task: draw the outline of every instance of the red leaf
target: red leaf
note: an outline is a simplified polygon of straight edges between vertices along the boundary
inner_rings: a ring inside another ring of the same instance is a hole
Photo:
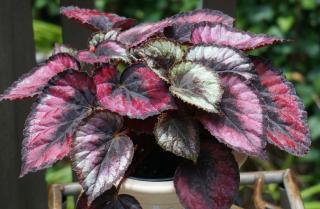
[[[311,142],[309,129],[307,125],[307,114],[301,101],[297,96],[293,85],[287,81],[281,72],[273,67],[267,62],[257,58],[252,58],[256,71],[258,75],[258,79],[254,85],[258,87],[258,91],[262,100],[265,118],[266,137],[269,142],[290,153],[297,156],[303,156],[308,152]]]
[[[135,64],[128,67],[121,75],[114,66],[107,65],[101,68],[95,76],[94,79],[97,89],[97,97],[100,105],[106,109],[131,118],[140,119],[144,119],[150,116],[160,114],[163,110],[173,109],[176,107],[165,83],[152,71],[143,64]]]
[[[97,10],[87,9],[82,9],[77,7],[71,6],[67,6],[69,7],[62,7],[60,11],[62,15],[66,16],[67,18],[75,20],[80,23],[83,24],[87,25],[94,30],[98,30],[107,31],[113,28],[117,28],[126,29],[131,27],[135,22],[135,20],[123,17],[121,17],[115,14],[111,13],[107,13],[101,12]]]
[[[229,209],[233,202],[233,200],[238,191],[240,178],[239,173],[238,166],[230,150],[221,144],[207,140],[203,142],[202,141],[200,153],[197,164],[189,161],[179,166],[176,171],[174,178],[174,184],[179,198],[184,208],[193,209]]]
[[[215,23],[219,23],[230,26],[233,26],[234,19],[231,17],[221,12],[216,10],[204,9],[198,9],[200,10],[195,10],[190,12],[186,12],[180,13],[170,18],[174,24],[170,27],[166,28],[165,32],[164,32],[167,37],[184,42],[190,42],[191,36],[191,32],[195,24],[206,21],[207,22]]]
[[[284,40],[279,38],[266,35],[262,34],[255,34],[238,30],[232,27],[229,27],[225,25],[220,24],[208,23],[203,23],[195,26],[192,32],[192,43],[197,44],[203,43],[208,44],[216,44],[225,46],[229,46],[235,48],[243,50],[250,50],[277,43],[283,42]]]
[[[18,80],[11,85],[0,97],[0,101],[6,99],[10,100],[21,99],[34,96],[40,93],[44,86],[46,86],[49,80],[53,77],[59,73],[68,69],[72,69],[79,70],[80,67],[78,62],[71,56],[67,54],[63,53],[58,54],[53,56],[48,59],[45,63],[41,64],[36,67],[30,72],[25,74]]]
[[[127,45],[130,47],[136,46],[149,38],[160,32],[165,28],[172,24],[169,19],[165,19],[165,20],[159,22],[153,23],[143,23],[131,28],[130,29],[119,34],[118,39],[118,41]]]
[[[69,154],[71,148],[72,136],[79,123],[90,114],[91,108],[95,102],[94,91],[94,86],[92,81],[86,74],[70,70],[68,70],[58,75],[51,80],[33,107],[31,112],[26,122],[26,126],[24,132],[25,137],[23,142],[22,157],[22,167],[21,176],[22,176],[29,172],[39,170],[47,167],[51,165]]]
[[[80,51],[77,56],[79,61],[88,63],[92,64],[99,63],[104,63],[114,59],[120,59],[126,61],[128,61],[128,55],[127,51],[124,47],[123,45],[116,41],[108,40],[101,43],[96,47],[95,52],[87,51],[88,50],[82,51]]]
[[[77,203],[76,209],[142,209],[142,208],[139,203],[133,196],[126,194],[122,194],[118,195],[115,187],[112,187],[112,188],[104,193],[100,196],[94,200],[90,207],[89,205],[88,207],[88,198],[86,194],[84,193],[81,194]]]
[[[129,137],[120,133],[123,125],[123,118],[117,115],[107,112],[99,112],[80,125],[75,135],[74,145],[72,153],[73,167],[83,188],[88,196],[89,203],[106,191],[110,189],[124,174],[131,162],[134,152],[133,144]]]
[[[236,76],[229,74],[224,74],[222,77],[222,82],[224,86],[224,93],[221,102],[221,115],[206,114],[200,117],[200,120],[207,130],[221,142],[225,143],[228,146],[240,152],[255,156],[262,156],[264,153],[265,143],[263,139],[263,111],[258,96],[243,80]]]

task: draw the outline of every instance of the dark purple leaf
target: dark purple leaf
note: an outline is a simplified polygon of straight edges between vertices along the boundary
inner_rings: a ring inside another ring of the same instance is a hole
[[[217,143],[213,139],[202,141],[200,154],[196,164],[190,161],[180,165],[177,169],[174,178],[174,184],[179,198],[184,208],[189,209],[229,209],[233,202],[234,198],[238,191],[240,179],[239,174],[238,166],[230,150],[221,144]]]
[[[152,134],[153,136],[153,132],[156,122],[157,124],[157,116],[152,116],[154,117],[149,117],[143,120],[135,119],[131,119],[126,117],[125,120],[126,127],[127,127],[132,131],[138,134]]]
[[[129,60],[127,51],[124,47],[123,45],[116,41],[108,40],[101,43],[97,46],[93,52],[89,50],[81,51],[79,52],[77,57],[79,61],[92,64],[99,63],[103,63],[107,62],[111,60],[119,60],[127,61]]]
[[[186,60],[189,60],[194,62],[198,62],[204,65],[210,67],[214,71],[219,74],[227,73],[231,73],[239,75],[247,79],[250,79],[256,76],[256,74],[252,68],[251,60],[240,51],[227,47],[220,46],[216,45],[195,45],[189,49],[186,56]]]
[[[228,146],[240,152],[255,156],[264,156],[264,149],[266,144],[263,138],[263,111],[258,97],[254,91],[238,76],[230,74],[224,74],[221,79],[224,86],[224,93],[222,97],[220,106],[221,110],[221,114],[205,114],[200,117],[200,120],[206,129],[221,142],[225,143]]]
[[[197,130],[196,124],[191,118],[184,114],[167,114],[165,113],[161,115],[160,114],[158,122],[155,127],[154,134],[157,142],[164,150],[169,151],[173,153],[178,156],[179,156],[195,161],[197,160],[200,148],[200,141],[199,136]]]
[[[202,23],[194,27],[192,34],[192,42],[195,44],[205,43],[206,44],[216,44],[225,46],[229,46],[235,48],[243,50],[250,50],[277,43],[283,42],[284,40],[279,38],[266,35],[262,34],[255,34],[238,30],[232,27],[230,27],[220,24],[206,23]]]
[[[66,16],[67,18],[72,19],[88,26],[94,30],[107,31],[113,28],[117,28],[126,29],[131,27],[135,22],[135,20],[123,17],[121,17],[115,14],[111,13],[107,13],[101,12],[97,10],[87,9],[82,9],[77,7],[71,6],[67,6],[69,7],[62,7],[60,11],[62,15]]]
[[[88,207],[88,196],[84,193],[81,194],[79,199],[77,203],[76,209],[142,209],[142,208],[139,203],[133,196],[126,194],[122,194],[118,195],[115,187],[112,187],[111,189],[105,192],[100,196],[94,200],[90,207],[89,205]]]
[[[166,85],[157,75],[143,64],[136,64],[129,66],[121,75],[114,66],[107,65],[101,68],[97,73],[94,78],[97,89],[97,97],[100,105],[106,109],[131,118],[140,119],[144,119],[150,116],[156,115],[166,110],[175,108],[174,100],[170,94]]]
[[[127,45],[130,47],[136,46],[149,38],[160,32],[166,27],[167,27],[172,24],[170,20],[166,19],[164,20],[159,22],[153,23],[143,23],[131,28],[130,29],[119,34],[118,39],[118,41]]]
[[[296,156],[303,156],[308,152],[311,142],[309,129],[307,123],[307,114],[301,101],[297,96],[293,85],[289,82],[288,82],[280,71],[271,66],[271,64],[263,60],[256,58],[252,58],[259,79],[254,84],[257,88],[259,96],[261,99],[265,117],[265,124],[264,124],[266,131],[265,135],[267,140],[278,147]]]
[[[117,181],[121,179],[131,162],[134,152],[133,144],[129,137],[122,133],[121,132],[123,121],[122,117],[112,113],[106,112],[98,112],[80,125],[75,135],[74,145],[72,153],[73,167],[83,188],[88,196],[89,203],[106,191],[110,189]]]
[[[230,26],[233,26],[234,19],[231,17],[221,12],[216,10],[204,9],[198,9],[200,10],[195,10],[193,11],[180,13],[168,19],[170,19],[174,23],[172,26],[165,29],[164,33],[168,38],[172,38],[183,42],[190,42],[191,40],[191,32],[195,24],[203,22],[219,23]]]
[[[25,74],[18,80],[11,85],[0,97],[0,101],[5,99],[10,100],[21,99],[34,96],[40,93],[44,86],[46,86],[49,80],[53,77],[59,73],[64,71],[68,69],[72,69],[79,70],[80,67],[78,62],[71,56],[64,53],[60,53],[50,57],[45,63],[41,64],[36,67],[30,72]]]
[[[71,148],[72,136],[79,123],[91,113],[95,101],[94,92],[94,86],[91,78],[90,78],[84,73],[68,70],[56,76],[50,81],[48,86],[44,88],[43,92],[32,108],[32,111],[28,117],[26,122],[26,126],[24,132],[25,139],[24,137],[22,152],[22,165],[21,176],[22,176],[31,171],[39,170],[47,167],[51,165],[69,154]]]
[[[141,54],[144,60],[147,64],[149,68],[155,72],[159,77],[168,82],[168,73],[175,62],[181,61],[185,53],[184,52],[182,46],[168,39],[162,38],[155,38],[146,41],[137,48],[135,50],[136,53]]]

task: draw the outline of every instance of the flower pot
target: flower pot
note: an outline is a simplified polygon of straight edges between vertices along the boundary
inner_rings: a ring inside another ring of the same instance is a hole
[[[153,179],[149,179],[127,178],[123,183],[120,192],[121,193],[129,194],[135,197],[140,203],[143,209],[183,209],[176,194],[172,179],[163,179],[157,180]],[[233,152],[234,156],[240,168],[246,160],[248,156],[241,153]]]

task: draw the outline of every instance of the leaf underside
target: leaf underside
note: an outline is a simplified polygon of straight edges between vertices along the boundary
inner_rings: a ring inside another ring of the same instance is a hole
[[[99,112],[94,115],[84,123],[80,125],[76,133],[72,153],[73,167],[83,188],[88,196],[89,203],[106,191],[110,189],[124,174],[131,162],[134,153],[133,144],[129,137],[123,134],[116,134],[121,131],[123,125],[123,121],[122,117],[112,113],[106,112]]]
[[[150,38],[160,32],[165,28],[173,24],[167,19],[166,19],[159,22],[153,23],[146,23],[140,24],[125,31],[119,34],[118,39],[120,42],[131,47],[135,46],[143,42],[149,38]]]
[[[67,18],[72,19],[82,24],[84,24],[90,27],[91,29],[101,31],[107,31],[113,28],[117,28],[126,29],[131,27],[135,22],[135,20],[129,18],[121,17],[115,14],[111,13],[106,13],[91,9],[82,9],[78,7],[70,6],[66,7],[61,7],[60,11],[62,15],[66,16]]]
[[[65,53],[60,53],[50,57],[46,62],[39,65],[32,70],[32,71],[25,74],[18,80],[11,85],[0,97],[0,101],[3,100],[12,100],[21,99],[34,96],[39,94],[44,87],[46,86],[50,79],[59,73],[64,71],[68,69],[72,69],[79,70],[80,67],[78,62],[71,56]]]
[[[165,150],[173,153],[178,156],[179,156],[195,161],[197,160],[200,148],[200,141],[195,122],[189,117],[183,114],[169,114],[163,113],[159,118],[159,120],[155,127],[154,133],[158,144]]]
[[[92,80],[86,74],[78,72],[72,70],[68,70],[54,77],[43,91],[39,98],[32,108],[32,111],[27,119],[25,128],[22,152],[22,165],[21,176],[22,176],[31,171],[33,172],[47,167],[51,165],[69,154],[71,148],[72,136],[79,123],[90,114],[95,101],[94,92],[94,86]]]
[[[149,68],[155,72],[159,77],[168,82],[168,72],[174,63],[181,60],[184,55],[183,49],[176,43],[167,39],[161,38],[156,38],[147,41],[134,50],[139,54],[141,54],[143,58],[147,64]]]
[[[261,156],[263,157],[266,144],[263,138],[263,111],[258,97],[254,91],[245,83],[245,81],[238,76],[230,74],[224,74],[221,79],[221,81],[224,87],[224,93],[221,100],[221,112],[219,115],[215,114],[205,114],[200,117],[200,121],[208,131],[220,141],[238,152],[245,153],[252,156]]]
[[[264,124],[266,131],[265,136],[269,143],[271,143],[284,150],[296,156],[303,156],[308,152],[311,142],[309,129],[307,125],[307,115],[302,102],[297,96],[293,85],[287,81],[281,72],[273,67],[267,62],[258,58],[252,58],[258,77],[258,78],[253,85],[257,87],[261,100],[265,118],[265,124]]]
[[[200,154],[196,164],[190,161],[180,165],[175,172],[174,181],[175,188],[179,198],[184,208],[193,209],[229,209],[233,202],[234,198],[238,191],[240,179],[239,174],[238,166],[230,150],[221,144],[217,143],[212,138],[211,140],[202,141]]]
[[[76,209],[142,209],[142,208],[139,203],[133,196],[126,194],[122,194],[118,195],[115,187],[112,187],[111,189],[105,192],[100,196],[93,201],[93,202],[89,207],[88,202],[88,196],[84,193],[81,194],[77,203]]]
[[[254,78],[256,75],[253,69],[252,70],[252,65],[251,60],[240,51],[227,47],[215,45],[195,45],[189,49],[186,56],[186,60],[197,62],[209,67],[217,73],[219,74],[230,73],[236,74],[248,79]]]
[[[196,25],[192,32],[192,43],[195,44],[205,43],[206,44],[216,44],[224,46],[228,46],[242,50],[250,50],[282,42],[285,40],[279,38],[262,34],[255,34],[238,30],[232,27],[229,27],[225,25],[220,24],[208,23],[207,22]]]
[[[129,59],[128,57],[128,53],[124,46],[120,43],[119,42],[110,40],[106,40],[98,45],[95,50],[94,52],[88,51],[89,50],[80,51],[77,56],[79,61],[88,63],[92,64],[99,63],[103,63],[107,62],[111,60],[120,60],[127,61],[127,63]]]
[[[114,66],[107,65],[101,68],[97,73],[94,78],[97,89],[97,97],[100,105],[106,109],[131,118],[138,119],[144,119],[151,116],[160,114],[163,111],[176,108],[173,98],[170,94],[166,85],[157,75],[143,64],[136,64],[129,66],[121,75]]]
[[[198,63],[194,63],[189,61],[190,62],[184,62],[178,63],[174,65],[170,72],[169,78],[171,83],[170,90],[173,94],[182,100],[197,107],[205,110],[209,112],[218,112],[217,104],[220,100],[224,89],[221,88],[219,79],[217,74],[210,68]]]
[[[208,22],[225,24],[232,27],[233,25],[234,19],[231,17],[221,12],[216,10],[204,9],[198,9],[200,10],[195,10],[190,12],[186,12],[180,13],[170,18],[174,23],[172,26],[165,29],[164,34],[169,38],[170,38],[183,42],[191,42],[191,32],[195,24],[206,21]]]

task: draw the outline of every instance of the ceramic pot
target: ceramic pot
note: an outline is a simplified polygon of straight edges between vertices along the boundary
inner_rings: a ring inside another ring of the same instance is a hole
[[[172,179],[165,179],[155,180],[131,178],[128,178],[122,185],[120,192],[121,193],[129,194],[135,197],[140,203],[143,209],[183,209],[176,194]],[[241,153],[233,152],[234,156],[240,168],[246,160],[248,156]]]

